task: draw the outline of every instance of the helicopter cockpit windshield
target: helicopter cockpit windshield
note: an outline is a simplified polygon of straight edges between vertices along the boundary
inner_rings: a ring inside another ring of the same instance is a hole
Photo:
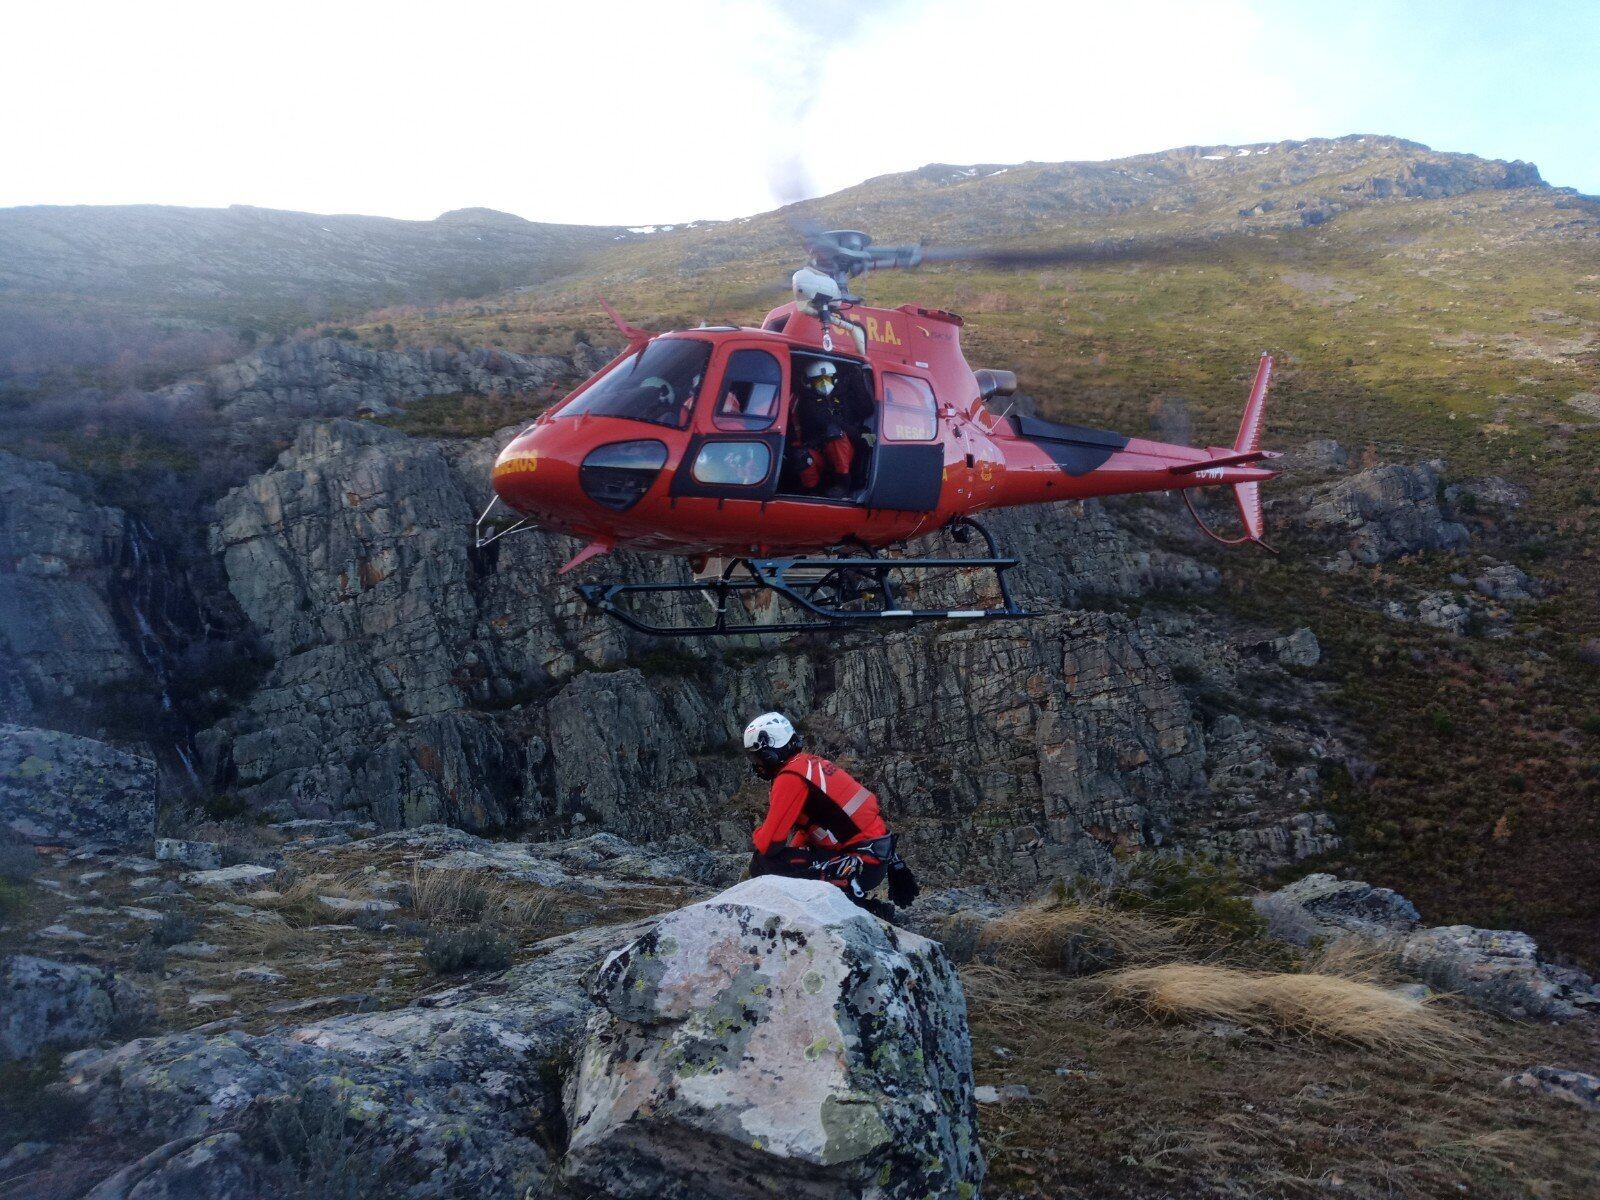
[[[553,414],[558,419],[586,414],[646,422],[679,429],[685,428],[695,399],[706,373],[712,345],[700,339],[669,337],[655,339],[642,350],[623,359],[600,378]]]

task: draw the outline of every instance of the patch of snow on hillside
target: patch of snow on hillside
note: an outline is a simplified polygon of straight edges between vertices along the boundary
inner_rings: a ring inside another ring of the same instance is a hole
[[[1010,168],[1004,168],[1004,167],[991,172],[985,177],[993,177],[1007,173]]]
[[[1229,156],[1218,154],[1214,155],[1203,155],[1202,158],[1208,160],[1222,160]]]
[[[653,225],[635,227],[627,227],[628,232],[638,234],[650,234],[658,231],[658,227]],[[670,226],[663,227],[670,230]]]

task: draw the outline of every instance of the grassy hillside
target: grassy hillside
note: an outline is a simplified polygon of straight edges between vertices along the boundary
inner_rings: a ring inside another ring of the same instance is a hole
[[[1281,560],[1228,555],[1222,604],[1233,612],[1316,628],[1347,715],[1369,744],[1377,772],[1370,787],[1333,785],[1351,846],[1346,863],[1413,896],[1434,919],[1530,928],[1577,952],[1600,956],[1600,907],[1590,877],[1600,846],[1600,670],[1581,649],[1600,634],[1600,399],[1600,203],[1543,186],[1531,167],[1438,154],[1392,138],[1353,139],[1249,148],[1197,148],[1105,164],[939,167],[876,180],[794,210],[879,236],[1033,249],[1070,244],[1114,248],[1108,258],[1018,270],[952,265],[866,279],[874,303],[914,301],[953,308],[966,318],[965,345],[974,364],[1013,367],[1046,414],[1144,432],[1153,400],[1186,397],[1199,441],[1229,442],[1257,352],[1271,349],[1283,364],[1270,423],[1272,445],[1336,437],[1360,464],[1445,458],[1451,480],[1496,474],[1531,488],[1530,505],[1510,524],[1482,520],[1474,550],[1517,563],[1547,583],[1549,599],[1515,617],[1512,637],[1492,642],[1394,622],[1374,611],[1390,584],[1444,585],[1460,563],[1445,555],[1341,577],[1317,570],[1318,548],[1292,542]],[[381,313],[362,333],[393,326],[401,340],[551,349],[611,335],[594,299],[603,292],[635,322],[659,328],[708,320],[752,320],[785,297],[783,280],[798,258],[788,212],[697,228],[600,251],[589,269],[540,293]]]

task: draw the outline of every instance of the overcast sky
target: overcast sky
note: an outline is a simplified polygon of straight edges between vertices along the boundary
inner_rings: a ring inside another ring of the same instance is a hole
[[[7,51],[0,73],[0,204],[231,204],[425,218],[453,208],[485,205],[540,220],[629,224],[736,216],[920,164],[1098,159],[1191,144],[1225,144],[1360,132],[1402,135],[1442,149],[1535,161],[1550,182],[1600,194],[1600,0],[1193,0],[806,2],[546,3],[279,1],[268,4],[56,0],[8,7],[0,22]]]

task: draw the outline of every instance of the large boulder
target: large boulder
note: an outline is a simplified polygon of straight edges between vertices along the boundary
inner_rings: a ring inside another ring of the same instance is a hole
[[[1357,881],[1343,881],[1325,873],[1313,873],[1275,892],[1257,897],[1254,901],[1257,911],[1266,918],[1273,935],[1304,946],[1317,937],[1331,940],[1352,933],[1376,939],[1407,933],[1417,927],[1420,915],[1410,901],[1392,890]]]
[[[156,811],[156,769],[153,761],[84,737],[53,731],[0,724],[0,824],[28,841],[101,841],[147,844],[153,836]]]
[[[148,995],[139,987],[107,970],[18,954],[0,963],[0,1061],[27,1058],[46,1048],[69,1049],[95,1042],[113,1033],[129,1031],[154,1014]]]
[[[1586,1012],[1600,1012],[1600,987],[1580,971],[1541,961],[1535,940],[1526,933],[1457,925],[1419,930],[1408,937],[1401,949],[1401,962],[1408,970],[1435,987],[1459,993],[1484,1007],[1507,1016],[1565,1020]]]
[[[762,877],[672,914],[603,964],[593,992],[598,1003],[569,1093],[570,1140],[564,1174],[580,1187],[618,1198],[853,1197],[971,1197],[985,1170],[977,1142],[970,1045],[964,998],[956,973],[938,944],[879,921],[821,882]]]

